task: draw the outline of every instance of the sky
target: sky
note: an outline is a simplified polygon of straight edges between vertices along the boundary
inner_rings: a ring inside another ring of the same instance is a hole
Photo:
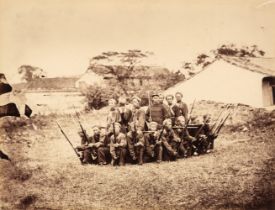
[[[183,61],[189,61],[195,58],[199,53],[207,53],[223,44],[233,43],[239,46],[256,44],[267,53],[267,57],[275,57],[275,0],[180,0],[85,0],[0,0],[0,72],[5,73],[8,81],[15,82],[19,81],[17,70],[21,65],[32,65],[44,69],[50,77],[75,75],[84,73],[89,64],[89,59],[105,51],[125,51],[129,49],[135,49],[146,50],[154,52],[154,56],[147,60],[153,65],[161,65],[177,71]]]

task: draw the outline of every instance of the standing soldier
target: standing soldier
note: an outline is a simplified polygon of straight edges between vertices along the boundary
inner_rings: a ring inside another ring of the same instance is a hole
[[[93,129],[93,134],[91,138],[92,138],[92,143],[89,144],[89,146],[92,150],[92,154],[96,155],[98,159],[98,164],[101,165],[107,165],[106,156],[108,156],[109,150],[108,145],[109,147],[108,137],[106,134],[105,128],[101,128],[100,130],[99,126],[94,126]]]
[[[180,155],[186,158],[192,155],[192,141],[193,143],[196,139],[194,137],[190,136],[188,131],[186,127],[186,124],[185,119],[183,116],[179,116],[176,121],[175,128],[175,133],[181,138],[181,142],[179,147],[179,151]]]
[[[175,160],[177,159],[178,151],[181,141],[181,140],[176,134],[173,130],[172,123],[171,119],[166,119],[163,123],[163,133],[162,137],[161,137],[164,148],[164,153],[165,159],[171,160]]]
[[[176,119],[176,118],[180,116],[180,110],[178,106],[174,104],[173,105],[174,96],[172,95],[168,95],[167,94],[166,99],[168,106],[168,110],[170,117],[172,119],[172,123],[174,126]]]
[[[162,143],[160,138],[160,134],[158,130],[157,131],[158,125],[158,123],[154,122],[150,122],[149,125],[149,130],[148,132],[144,134],[145,145],[146,149],[146,153],[150,160],[156,160],[158,164],[159,163],[162,161],[163,149]]]
[[[132,116],[132,113],[130,109],[126,107],[126,99],[125,97],[121,97],[118,99],[119,105],[118,109],[120,113],[121,122],[120,122],[122,126],[121,131],[126,134],[128,131],[128,124]]]
[[[144,143],[144,137],[140,126],[136,125],[133,121],[130,125],[131,131],[128,132],[127,135],[128,150],[129,150],[131,158],[135,161],[136,160],[138,160],[138,164],[141,165],[143,164]]]
[[[120,123],[121,121],[121,116],[119,111],[117,107],[116,106],[116,100],[112,98],[112,99],[109,100],[108,103],[110,110],[107,116],[107,131],[110,135],[112,128],[112,124],[116,122]]]
[[[168,114],[167,109],[162,105],[164,104],[160,104],[159,94],[155,93],[153,94],[152,95],[152,102],[151,106],[149,106],[146,113],[146,118],[148,122],[152,121],[157,122],[159,127],[161,127],[163,123],[163,121],[169,117]]]
[[[121,166],[125,165],[125,159],[127,151],[127,144],[126,135],[121,132],[121,125],[118,123],[114,123],[113,126],[114,130],[111,132],[113,133],[111,137],[110,138],[110,151],[112,158],[111,164],[114,165],[118,164]]]
[[[179,114],[180,116],[184,116],[185,118],[186,123],[188,120],[188,107],[186,103],[182,101],[183,96],[182,93],[178,92],[175,94],[176,102],[177,107],[178,105],[179,110]],[[177,115],[176,117],[178,117]]]
[[[132,102],[133,107],[131,120],[130,121],[135,123],[136,125],[140,127],[142,131],[144,130],[145,122],[145,112],[144,110],[140,108],[140,104],[141,100],[139,97],[133,97]]]

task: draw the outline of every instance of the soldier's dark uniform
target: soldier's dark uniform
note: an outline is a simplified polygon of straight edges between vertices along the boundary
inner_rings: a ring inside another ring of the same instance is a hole
[[[142,165],[143,163],[143,158],[145,142],[143,134],[141,130],[137,131],[129,131],[127,134],[127,138],[128,148],[130,155],[133,160],[138,160],[138,164]]]
[[[186,103],[182,101],[182,95],[183,97],[182,93],[178,92],[175,94],[176,102],[176,106],[178,107],[179,111],[179,113],[178,111],[176,117],[183,116],[184,116],[186,123],[188,119],[188,107]]]
[[[115,165],[117,164],[117,160],[120,166],[125,165],[125,159],[127,151],[127,144],[126,135],[121,132],[117,133],[119,134],[114,133],[110,138],[110,151],[112,158],[112,164]],[[115,127],[119,127],[119,129],[121,128],[120,124],[117,123],[116,122]]]
[[[176,134],[171,127],[171,129],[164,128],[164,131],[162,137],[161,137],[164,148],[164,159],[167,160],[176,160],[178,153],[179,148],[181,141],[181,140]]]
[[[154,131],[156,132],[149,133],[145,133],[144,136],[146,151],[147,158],[149,161],[153,161],[156,160],[159,164],[162,160],[163,152],[163,149],[162,142],[157,140],[159,140],[159,135],[160,135],[158,131]]]
[[[81,146],[76,147],[76,150],[82,153],[81,154],[80,160],[81,159],[83,164],[89,163],[93,163],[91,162],[93,161],[91,157],[92,151],[90,147],[89,146],[90,143],[92,143],[92,138],[90,137],[89,136],[87,140],[83,133],[84,132],[80,131],[79,134],[81,138]]]
[[[92,150],[96,151],[97,159],[98,164],[101,165],[105,165],[107,164],[107,160],[110,159],[110,142],[109,137],[105,134],[100,133],[92,136],[92,144],[89,145],[92,145]]]
[[[192,145],[194,140],[195,142],[195,138],[189,135],[189,133],[187,129],[185,128],[177,128],[179,129],[175,129],[175,133],[181,138],[181,142],[179,146],[179,150],[180,156],[187,157],[191,156],[192,154]],[[177,125],[176,123],[176,126],[183,126],[181,125]]]
[[[207,144],[206,142],[207,146],[207,151],[214,149],[214,141],[217,137],[217,135],[213,133],[213,132],[210,125],[210,118],[208,116],[204,116],[205,126],[204,124],[203,132],[207,139],[206,138]]]
[[[157,101],[153,101],[153,103],[148,108],[146,112],[146,120],[150,122],[150,121],[157,122],[160,128],[162,125],[164,120],[170,117],[169,116],[167,109],[168,108],[165,108],[163,104],[159,102],[159,100]],[[152,93],[153,100],[155,96],[158,97],[160,96],[156,93],[154,93],[153,95]]]

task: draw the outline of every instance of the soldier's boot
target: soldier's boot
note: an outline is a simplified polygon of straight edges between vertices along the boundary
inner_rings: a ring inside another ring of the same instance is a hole
[[[120,166],[124,166],[125,165],[125,161],[127,150],[126,148],[120,148],[119,163]]]
[[[140,148],[139,149],[139,155],[138,153],[139,157],[138,160],[138,164],[141,165],[143,164],[143,158],[144,148],[142,147]]]
[[[156,145],[155,150],[156,148],[157,158],[157,163],[161,163],[162,161],[163,153],[163,149],[162,145]]]

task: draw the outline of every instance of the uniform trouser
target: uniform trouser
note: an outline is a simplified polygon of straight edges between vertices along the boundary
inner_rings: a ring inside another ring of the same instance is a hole
[[[127,150],[125,147],[119,147],[115,149],[116,156],[118,157],[119,165],[125,165],[125,161]],[[113,160],[115,161],[116,164],[117,162],[117,160]]]
[[[129,139],[128,141],[128,148],[131,158],[134,159],[138,158],[138,162],[141,163],[143,163],[143,156],[144,150],[144,146],[140,145],[138,146],[134,146],[134,145]]]
[[[180,144],[179,149],[180,155],[186,157],[190,156],[192,155],[191,146],[191,142],[185,141],[183,140]]]
[[[157,160],[158,161],[162,161],[163,151],[163,147],[160,143],[159,145],[155,144],[152,148],[149,144],[146,148],[146,154],[151,158],[153,158]]]
[[[110,154],[110,149],[107,147],[99,147],[97,151],[98,161],[99,164],[103,163],[107,163],[107,158]]]
[[[162,144],[163,142],[164,150],[164,159],[167,160],[176,159],[176,157],[174,155],[175,152],[177,152],[178,145],[179,143],[173,141],[172,140],[169,144],[168,141],[163,141]]]
[[[91,163],[92,161],[91,155],[92,151],[92,149],[90,148],[85,148],[83,151],[83,162],[86,163]]]

